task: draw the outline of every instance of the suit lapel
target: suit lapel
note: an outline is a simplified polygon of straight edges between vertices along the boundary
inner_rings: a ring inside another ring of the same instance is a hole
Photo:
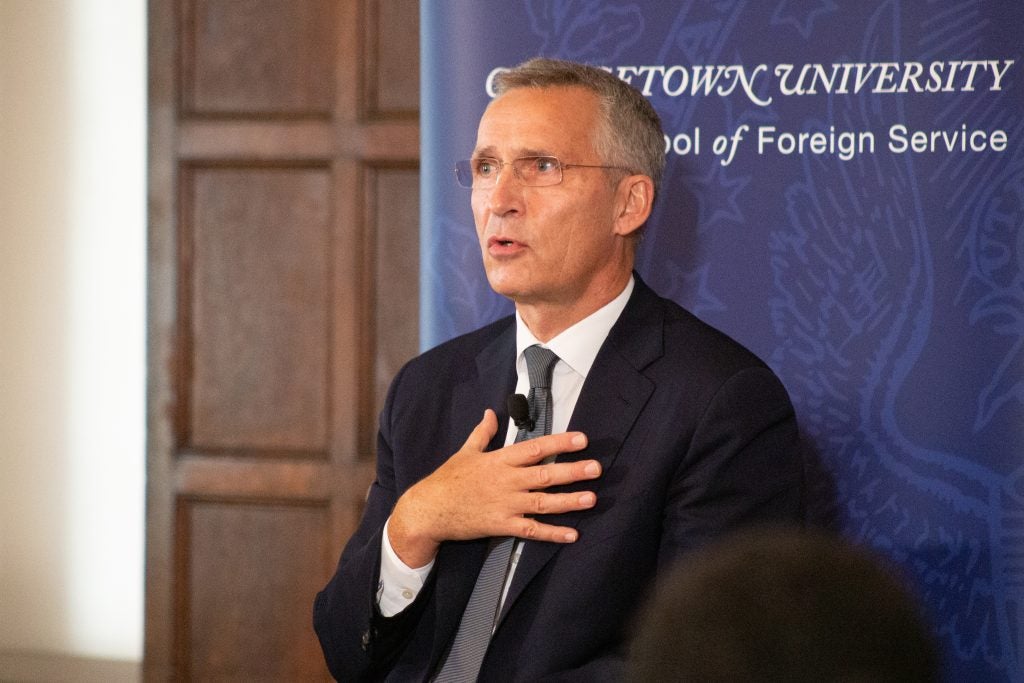
[[[452,452],[459,448],[482,417],[486,408],[491,408],[498,414],[499,428],[489,446],[490,451],[503,445],[508,422],[506,399],[514,390],[516,381],[515,366],[515,327],[510,318],[509,327],[500,334],[477,355],[474,362],[475,372],[467,373],[467,377],[453,388],[450,400],[452,404],[450,434]],[[443,396],[437,400],[446,400]]]
[[[662,339],[664,322],[657,296],[635,275],[636,280],[635,290],[622,314],[602,346],[586,379],[569,424],[568,431],[581,431],[588,436],[589,444],[585,451],[558,456],[560,462],[595,459],[602,463],[603,475],[599,480],[558,487],[558,491],[594,490],[599,499],[609,491],[603,491],[604,483],[632,428],[656,387],[641,371],[663,353]],[[500,618],[502,618],[534,577],[562,546],[557,543],[525,542]],[[569,513],[541,517],[545,523],[575,528],[587,513]]]

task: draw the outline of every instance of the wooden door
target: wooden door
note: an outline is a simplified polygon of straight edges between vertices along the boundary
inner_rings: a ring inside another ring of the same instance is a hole
[[[146,680],[320,680],[329,678],[310,623],[313,595],[329,578],[341,548],[357,522],[372,474],[375,421],[388,379],[418,348],[418,3],[414,0],[150,0],[150,159],[148,453],[145,670]]]

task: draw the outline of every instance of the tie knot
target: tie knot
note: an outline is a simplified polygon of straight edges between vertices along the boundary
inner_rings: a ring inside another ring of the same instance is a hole
[[[557,355],[552,351],[537,345],[532,345],[524,350],[524,354],[527,364],[529,379],[531,388],[550,388],[553,368],[558,359]]]

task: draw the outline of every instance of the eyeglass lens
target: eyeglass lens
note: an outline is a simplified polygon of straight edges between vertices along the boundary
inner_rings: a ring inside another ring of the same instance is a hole
[[[511,166],[516,179],[524,186],[541,186],[558,184],[562,179],[561,165],[557,158],[548,156],[538,156],[534,157],[523,157],[507,162],[485,157],[456,162],[456,173],[458,182],[464,187],[483,188],[493,187],[504,166]]]

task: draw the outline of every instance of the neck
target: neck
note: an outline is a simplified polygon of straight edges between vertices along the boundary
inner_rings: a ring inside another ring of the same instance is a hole
[[[539,301],[533,302],[515,301],[516,309],[528,329],[540,342],[545,343],[570,327],[594,313],[616,298],[625,289],[631,275],[631,271],[582,297],[578,297],[566,302]]]

